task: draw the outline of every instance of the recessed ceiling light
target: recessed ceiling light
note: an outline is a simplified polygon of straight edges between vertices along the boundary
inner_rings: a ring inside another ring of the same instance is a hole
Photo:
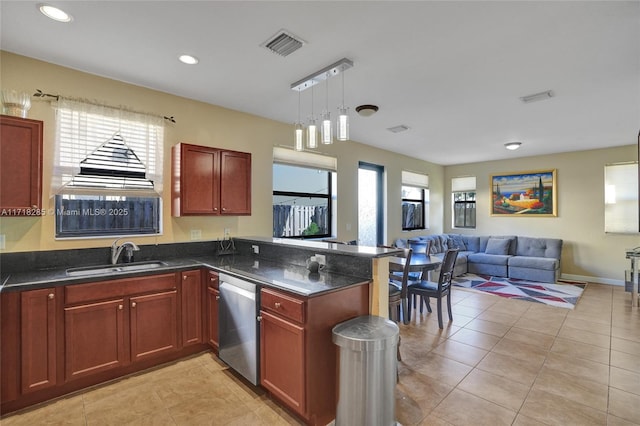
[[[522,144],[522,142],[509,142],[504,144],[505,148],[509,150],[515,150],[519,148]]]
[[[360,116],[367,117],[371,116],[379,110],[379,107],[375,105],[370,105],[366,104],[368,105],[361,105],[356,107],[355,109],[356,111]]]
[[[49,18],[59,22],[71,22],[73,17],[62,10],[56,7],[46,4],[39,4],[38,6],[41,13],[42,13]]]
[[[184,63],[189,65],[193,65],[198,63],[199,61],[196,57],[189,55],[184,54],[179,56],[179,60]]]

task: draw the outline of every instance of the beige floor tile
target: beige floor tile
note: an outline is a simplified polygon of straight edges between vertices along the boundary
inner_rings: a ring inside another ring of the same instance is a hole
[[[563,327],[567,327],[582,330],[588,331],[609,336],[611,335],[611,328],[609,324],[604,324],[596,322],[578,319],[568,316],[563,324]]]
[[[639,328],[630,329],[613,326],[612,328],[611,335],[615,337],[636,342],[640,342],[640,335]]]
[[[558,337],[573,340],[579,342],[601,347],[609,349],[610,345],[611,338],[609,335],[605,335],[583,330],[563,326],[558,333]]]
[[[605,364],[609,364],[609,350],[605,348],[578,342],[571,340],[557,337],[551,349],[551,352],[573,357],[577,359],[585,359]]]
[[[509,331],[504,337],[506,339],[541,347],[548,350],[552,347],[555,337],[548,334],[523,329],[516,327],[512,327]]]
[[[624,419],[609,414],[607,417],[607,426],[638,426],[638,423],[628,421]]]
[[[486,426],[511,425],[516,416],[516,412],[505,408],[481,398],[468,393],[461,390],[455,389],[435,409],[432,414],[449,422],[455,425],[469,425]]]
[[[542,364],[536,364],[523,360],[500,354],[492,352],[485,356],[482,361],[478,364],[476,368],[530,386],[532,385],[542,365]]]
[[[574,357],[562,355],[557,353],[550,352],[545,361],[544,366],[551,369],[569,374],[574,376],[606,385],[609,383],[609,365],[583,359],[581,359],[578,363]]]
[[[457,303],[459,305],[485,310],[487,309],[499,301],[500,301],[500,297],[493,295],[488,295],[483,293],[479,293],[473,292],[469,297]]]
[[[457,388],[497,404],[501,406],[517,412],[520,408],[529,391],[530,387],[509,379],[477,369],[475,369],[467,375]]]
[[[502,299],[487,309],[488,311],[497,312],[514,315],[521,316],[531,307],[531,303],[523,301],[510,299]]]
[[[436,347],[433,352],[448,358],[474,367],[488,352],[488,351],[469,345],[449,339],[448,339]]]
[[[532,390],[538,390],[557,395],[581,404],[583,404],[603,412],[607,411],[608,393],[608,387],[607,385],[576,377],[569,374],[548,368],[543,366],[533,386]]]
[[[609,413],[613,415],[634,423],[640,424],[640,395],[630,393],[614,388],[610,388],[610,394]]]
[[[3,426],[22,426],[45,425],[56,425],[81,426],[85,425],[85,421],[82,395],[56,400],[46,404],[37,406],[32,409],[27,409],[7,417],[1,418],[0,423]]]
[[[398,384],[395,395],[397,420],[403,425],[413,424],[417,424],[435,408],[451,391],[453,387],[414,371],[410,371],[406,369],[400,371]]]
[[[519,319],[522,316],[518,314],[512,314],[489,310],[486,310],[476,318],[481,320],[493,322],[510,326],[514,325]]]
[[[455,361],[434,353],[430,353],[425,356],[421,365],[415,368],[417,372],[446,384],[455,386],[474,368],[465,364]]]
[[[632,371],[640,374],[640,364],[639,359],[637,355],[633,355],[626,353],[613,350],[610,351],[611,357],[610,365],[616,367]]]
[[[456,315],[462,315],[466,317],[472,318],[476,317],[486,310],[485,308],[481,308],[466,306],[458,304],[452,305],[452,312],[455,318]]]
[[[466,329],[474,330],[480,332],[500,337],[504,336],[512,326],[489,321],[487,321],[476,318],[465,326]]]
[[[596,323],[605,326],[611,326],[612,318],[611,314],[607,312],[601,313],[594,313],[588,312],[584,313],[580,311],[573,311],[567,314],[567,319],[579,321],[587,321],[591,323]]]
[[[640,356],[640,342],[636,342],[631,340],[622,339],[617,337],[611,337],[611,349],[622,352],[634,355]],[[640,334],[640,327],[638,331]]]
[[[516,322],[515,326],[521,328],[554,336],[557,334],[561,326],[564,321],[564,317],[556,316],[544,316],[544,314],[534,314],[530,316],[531,311],[526,311],[528,312]]]
[[[549,350],[538,346],[531,345],[517,341],[508,339],[503,339],[492,348],[492,352],[498,353],[523,360],[538,365],[542,365]]]
[[[545,426],[545,424],[538,421],[522,414],[518,414],[512,426]]]
[[[622,369],[615,367],[610,367],[610,386],[627,392],[637,394],[635,395],[640,395],[640,373],[636,373],[631,371]]]
[[[601,426],[606,425],[606,413],[599,411],[587,406],[562,397],[557,395],[538,390],[532,389],[519,413],[548,425],[557,426],[575,425],[586,426]]]
[[[466,328],[460,330],[451,336],[450,339],[459,342],[463,343],[480,348],[486,350],[490,350],[496,344],[500,341],[499,337],[468,329]]]
[[[429,415],[421,421],[418,425],[419,426],[455,426],[443,419],[437,417],[433,415]]]

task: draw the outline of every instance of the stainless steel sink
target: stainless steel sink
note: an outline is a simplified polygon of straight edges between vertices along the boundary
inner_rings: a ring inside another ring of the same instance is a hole
[[[78,276],[95,275],[108,274],[120,272],[128,272],[146,270],[167,266],[166,262],[158,261],[146,261],[142,262],[138,262],[129,264],[105,265],[91,266],[84,267],[70,268],[66,270],[67,276]]]

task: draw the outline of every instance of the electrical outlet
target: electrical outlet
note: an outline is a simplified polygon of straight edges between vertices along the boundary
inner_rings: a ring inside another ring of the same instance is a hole
[[[319,265],[326,265],[326,259],[325,255],[317,254],[315,256],[315,260],[317,261]]]
[[[257,245],[252,245],[252,250],[254,254],[259,254],[259,246]]]
[[[202,238],[202,234],[200,229],[192,229],[190,232],[191,236],[191,240],[199,240]]]
[[[230,228],[224,228],[224,238],[227,239],[230,237],[230,232],[231,232]]]

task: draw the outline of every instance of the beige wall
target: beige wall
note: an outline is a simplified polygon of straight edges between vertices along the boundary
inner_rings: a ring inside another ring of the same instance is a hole
[[[383,165],[386,172],[387,198],[386,242],[390,243],[396,238],[453,231],[451,225],[450,181],[453,176],[476,175],[478,193],[476,234],[516,234],[562,238],[565,242],[561,272],[566,276],[614,283],[622,280],[626,263],[623,249],[640,245],[640,235],[610,235],[603,232],[603,166],[607,163],[634,160],[636,153],[634,144],[609,149],[444,167],[353,142],[323,146],[322,151],[338,158],[338,239],[348,240],[357,238],[357,177],[359,161]],[[270,236],[272,227],[272,149],[274,145],[291,146],[291,125],[99,77],[5,52],[0,52],[1,86],[33,92],[37,89],[69,97],[84,98],[115,106],[121,105],[136,111],[175,116],[177,124],[167,124],[165,136],[165,159],[164,228],[162,236],[133,238],[135,242],[146,244],[190,241],[190,229],[200,229],[204,240],[222,238],[224,228],[230,228],[232,236]],[[170,217],[170,147],[178,141],[251,152],[253,165],[252,215],[247,217]],[[496,173],[557,168],[558,188],[558,218],[492,217],[489,213],[490,192],[489,175]],[[108,246],[112,238],[58,241],[54,240],[54,217],[46,216],[42,218],[1,218],[0,233],[6,236],[6,252]],[[428,231],[403,233],[400,228],[400,176],[403,169],[426,173],[430,179],[430,227]],[[44,208],[53,208],[53,199],[49,198],[53,153],[54,114],[49,102],[34,100],[28,117],[44,121]]]
[[[272,149],[274,145],[292,146],[292,126],[290,125],[100,77],[5,52],[0,52],[1,87],[24,90],[34,94],[36,89],[68,97],[83,98],[114,106],[123,106],[132,110],[160,115],[175,116],[177,123],[166,125],[164,155],[164,227],[162,236],[131,238],[138,243],[145,244],[189,241],[191,229],[201,229],[203,241],[222,238],[225,228],[230,228],[232,236],[270,236],[272,231]],[[170,147],[179,141],[252,153],[252,215],[247,217],[189,217],[173,218],[170,214]],[[400,208],[400,178],[402,167],[429,174],[433,193],[430,209],[432,227],[431,232],[442,232],[442,196],[442,191],[444,167],[353,142],[324,146],[321,150],[338,158],[338,239],[355,239],[357,235],[357,179],[358,161],[365,161],[385,166],[388,188],[388,242],[401,235]],[[0,233],[6,235],[6,252],[63,249],[108,246],[113,238],[58,241],[54,239],[54,216],[46,216],[41,218],[0,218]],[[44,208],[53,208],[53,198],[49,198],[53,156],[54,114],[49,102],[32,98],[32,107],[27,117],[45,121],[43,203]]]
[[[500,234],[513,234],[559,238],[563,239],[563,246],[561,272],[564,277],[619,284],[624,278],[624,270],[629,267],[625,256],[625,249],[640,245],[640,235],[604,234],[604,165],[610,163],[632,161],[637,157],[637,148],[634,144],[613,148],[542,156],[519,158],[511,160],[476,163],[445,167],[445,194],[450,192],[451,178],[458,176],[477,176],[477,226],[473,233],[481,235]],[[500,173],[544,169],[557,169],[558,217],[540,217],[490,216],[491,196],[490,175]],[[445,204],[444,225],[446,232],[456,232],[465,233],[464,230],[452,230],[451,201],[449,196]],[[633,140],[633,135],[628,139]]]

